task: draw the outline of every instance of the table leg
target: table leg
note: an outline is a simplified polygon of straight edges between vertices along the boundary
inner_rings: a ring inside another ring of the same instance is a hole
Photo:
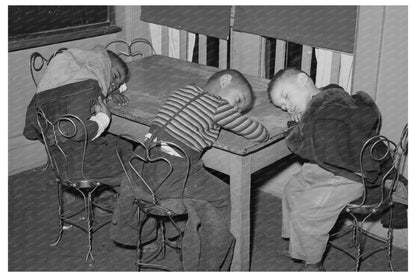
[[[234,271],[249,271],[250,265],[250,200],[251,178],[251,161],[250,156],[241,156],[233,155],[230,164],[230,181],[231,203],[231,233],[236,237],[236,242],[231,270]]]

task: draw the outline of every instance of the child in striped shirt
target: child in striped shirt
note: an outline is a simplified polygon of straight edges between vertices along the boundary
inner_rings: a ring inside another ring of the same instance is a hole
[[[241,73],[235,70],[222,70],[212,75],[203,88],[193,85],[186,86],[173,92],[156,115],[146,136],[145,143],[151,143],[155,141],[165,141],[172,142],[178,145],[186,152],[192,163],[184,193],[184,197],[206,200],[216,206],[228,224],[230,215],[230,194],[228,185],[208,172],[203,166],[201,158],[205,150],[211,147],[218,138],[221,128],[226,129],[253,141],[263,142],[269,138],[269,133],[263,125],[241,114],[251,108],[254,99],[252,89],[249,83]],[[170,188],[165,195],[158,194],[159,198],[168,197],[176,198],[181,192],[182,180],[187,167],[187,162],[182,153],[172,147],[161,145],[160,152],[154,156],[165,156],[173,164],[173,172],[165,182]],[[150,180],[150,184],[159,184],[168,168],[165,162],[146,164],[143,173],[145,180]]]
[[[176,148],[165,145],[151,149],[151,157],[164,157],[171,163],[173,170],[167,179],[163,181],[170,169],[166,162],[158,162],[144,163],[138,167],[140,173],[146,182],[155,190],[159,199],[178,199],[182,197],[207,201],[215,207],[223,221],[224,226],[228,228],[230,223],[230,190],[229,185],[213,175],[205,169],[201,158],[205,150],[211,147],[217,139],[222,128],[229,130],[250,140],[261,142],[268,141],[269,133],[263,125],[241,114],[252,107],[254,99],[252,89],[249,83],[241,73],[235,70],[222,70],[212,75],[203,88],[196,85],[189,85],[175,91],[167,100],[155,117],[146,136],[144,143],[148,145],[156,141],[165,141],[174,143],[182,148],[190,160],[190,169],[184,191],[183,183],[188,167],[188,162],[183,152]],[[134,241],[129,242],[130,235],[112,237],[121,244],[134,245]],[[124,219],[113,218],[117,224],[112,227],[121,231]],[[145,226],[142,233],[152,233]],[[135,151],[143,156],[142,149]],[[121,201],[125,204],[129,201]]]

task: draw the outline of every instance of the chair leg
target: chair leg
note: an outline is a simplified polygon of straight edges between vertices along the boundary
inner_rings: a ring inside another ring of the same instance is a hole
[[[161,236],[161,240],[162,246],[161,244],[162,250],[162,255],[160,259],[158,260],[161,260],[165,258],[166,256],[166,242],[167,238],[166,237],[165,224],[163,220],[162,221],[160,224],[161,224],[160,229],[159,235]]]
[[[54,242],[50,244],[52,246],[56,246],[60,241],[62,237],[63,233],[64,220],[63,215],[64,211],[63,204],[63,186],[60,180],[56,180],[57,184],[58,192],[58,208],[59,224],[58,235]]]
[[[391,258],[392,258],[392,249],[393,231],[392,224],[393,212],[392,205],[389,209],[389,214],[390,212],[389,219],[389,224],[387,232],[387,258],[389,269],[392,271],[394,271]]]
[[[94,218],[92,202],[92,192],[95,190],[89,190],[86,197],[84,195],[84,203],[86,210],[85,208],[87,215],[87,237],[88,249],[87,253],[86,258],[85,257],[86,262],[94,263],[94,258],[92,253],[93,233],[93,222]]]
[[[136,269],[137,271],[141,271],[141,264],[142,264],[141,260],[143,253],[142,254],[141,237],[142,226],[141,219],[141,215],[140,210],[141,209],[137,208],[138,226],[138,234],[136,250],[136,260],[137,258],[136,265]]]
[[[362,253],[363,233],[363,222],[358,223],[358,221],[356,221],[354,226],[355,228],[355,244],[356,252],[355,267],[355,271],[359,271],[360,269]]]

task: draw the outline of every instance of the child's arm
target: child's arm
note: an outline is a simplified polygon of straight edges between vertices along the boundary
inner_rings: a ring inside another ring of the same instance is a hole
[[[109,93],[108,98],[109,100],[113,100],[116,104],[123,106],[128,104],[129,99],[124,95],[122,94],[127,90],[127,86],[126,83],[123,83],[120,87],[114,90]]]
[[[260,123],[249,118],[239,113],[237,108],[232,106],[227,103],[220,106],[217,109],[216,116],[215,114],[214,119],[215,123],[219,125],[223,128],[231,131],[237,134],[241,135],[250,140],[254,141],[263,142],[269,140],[269,133],[265,127]]]
[[[108,99],[113,101],[118,105],[123,106],[127,104],[128,104],[129,99],[124,95],[120,93],[120,92],[116,90],[117,91],[112,92],[108,95]]]
[[[93,140],[100,136],[108,126],[110,122],[111,114],[106,104],[102,99],[100,95],[97,102],[93,107],[94,112],[95,110],[95,115],[91,116],[90,120],[96,122],[98,126],[97,134],[95,136],[92,140]]]

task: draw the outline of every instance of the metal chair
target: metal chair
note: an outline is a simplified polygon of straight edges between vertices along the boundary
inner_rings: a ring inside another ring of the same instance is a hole
[[[102,184],[95,180],[89,178],[85,175],[84,170],[86,153],[88,145],[87,130],[84,122],[78,116],[70,114],[66,114],[59,116],[52,116],[48,117],[47,107],[37,107],[37,122],[42,136],[45,149],[51,166],[55,173],[56,180],[58,191],[58,209],[59,223],[58,236],[51,246],[57,246],[63,236],[64,224],[69,224],[87,233],[87,242],[88,248],[85,260],[92,263],[94,262],[92,251],[93,234],[105,225],[111,222],[111,219],[94,226],[94,213],[93,208],[96,207],[111,213],[111,211],[97,204],[93,200],[93,194]],[[63,200],[63,188],[71,188],[80,193],[84,203],[83,207],[79,210],[71,212],[65,212]],[[65,143],[76,137],[81,137],[82,149],[80,156],[72,151]],[[75,154],[79,164],[79,169],[76,174],[68,170],[70,163],[73,159]],[[80,217],[81,213],[86,216]]]
[[[38,83],[37,78],[35,78],[35,71],[39,74],[48,66],[50,62],[57,54],[61,53],[66,50],[68,49],[66,48],[60,48],[55,52],[48,58],[46,58],[39,53],[40,52],[35,52],[31,54],[29,63],[31,75],[33,81],[36,87],[37,87]]]
[[[360,155],[361,177],[364,188],[364,193],[360,198],[347,205],[344,210],[352,219],[352,224],[343,227],[338,231],[330,235],[329,244],[355,260],[355,270],[359,272],[361,262],[376,253],[380,251],[386,250],[386,254],[388,265],[391,271],[394,271],[391,259],[393,231],[392,225],[393,211],[394,204],[392,198],[393,193],[398,183],[400,175],[403,171],[404,161],[407,154],[407,123],[402,132],[398,145],[384,136],[378,135],[367,140],[363,146]],[[368,150],[372,159],[381,162],[392,157],[392,161],[386,172],[382,175],[380,183],[375,187],[368,186],[368,180],[364,170],[363,153]],[[386,238],[380,237],[364,229],[364,225],[371,216],[381,215],[386,212],[388,213],[389,221]],[[334,240],[352,232],[352,240],[348,248],[354,248],[356,252],[346,249],[339,244]],[[382,243],[382,246],[364,252],[365,238],[371,238]],[[383,144],[387,146],[383,152],[378,151]]]
[[[132,58],[136,56],[140,56],[141,58],[145,57],[145,55],[143,51],[133,51],[132,49],[134,45],[143,44],[150,48],[150,51],[152,55],[156,54],[156,52],[151,42],[143,38],[137,38],[130,41],[132,42],[128,42],[125,40],[121,39],[117,39],[112,41],[108,43],[105,47],[107,49],[111,46],[118,45],[125,46],[127,47],[127,51],[118,51],[117,54],[120,55]]]
[[[63,52],[64,51],[68,49],[66,48],[61,48],[51,54],[49,58],[46,58],[38,52],[35,52],[31,54],[29,64],[31,76],[36,88],[38,87],[38,81],[39,77],[35,77],[35,75],[42,75],[42,73],[46,68],[49,64],[52,59],[58,54]],[[46,164],[42,170],[47,170],[49,166],[49,160],[47,160]]]
[[[146,145],[139,140],[128,135],[121,135],[122,137],[130,140],[138,144],[138,146],[143,148],[143,156],[137,153],[137,149],[132,155],[128,161],[128,167],[131,171],[131,177],[124,165],[123,165],[131,190],[135,198],[135,202],[137,205],[137,218],[139,223],[136,258],[137,256],[136,265],[138,271],[146,267],[169,271],[171,270],[165,266],[149,263],[161,255],[163,259],[166,254],[166,245],[176,250],[180,253],[183,235],[183,231],[175,221],[180,217],[186,216],[187,212],[183,202],[183,196],[189,173],[190,165],[190,159],[184,150],[177,144],[165,141],[156,141]],[[152,157],[151,150],[162,145],[172,147],[178,150],[185,156],[188,167],[182,178],[182,191],[180,199],[160,199],[157,194],[158,189],[173,172],[173,168],[171,162],[167,159],[163,157]],[[137,165],[134,165],[134,161],[139,161],[139,163],[150,163],[162,161],[169,165],[169,171],[162,179],[159,184],[150,184],[143,178]],[[150,217],[155,218],[157,223],[156,230],[156,236],[157,248],[145,257],[143,251],[143,249],[146,244],[142,239],[142,228],[144,224]],[[175,242],[171,242],[166,236],[165,230],[165,225],[167,222],[171,223],[177,231],[178,238]],[[135,193],[134,186],[140,186],[147,192],[149,197],[146,198],[139,194]],[[140,182],[134,181],[135,177]],[[123,163],[119,155],[121,165]],[[151,201],[147,200],[151,197]]]

